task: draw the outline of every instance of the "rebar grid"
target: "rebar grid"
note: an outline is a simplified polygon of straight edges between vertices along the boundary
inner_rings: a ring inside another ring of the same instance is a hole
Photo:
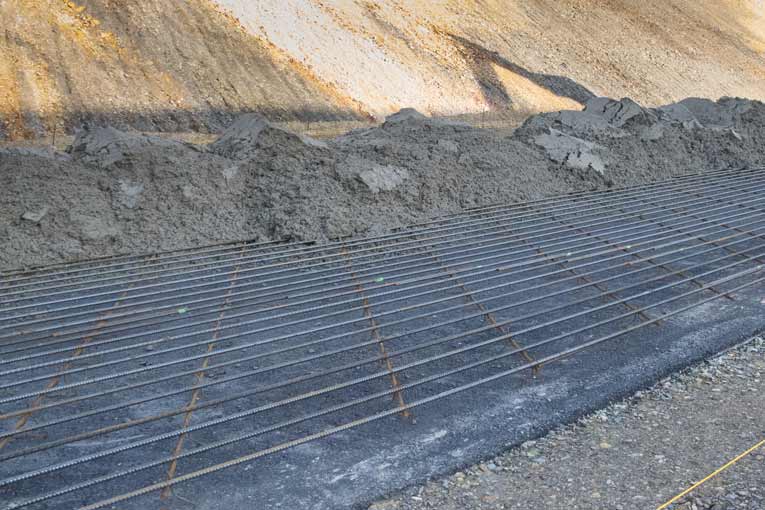
[[[690,176],[635,189],[575,194],[523,204],[477,208],[374,238],[343,240],[325,245],[246,242],[149,256],[122,256],[0,276],[0,489],[14,495],[8,509],[52,504],[102,508],[153,492],[169,498],[171,486],[398,414],[408,416],[411,409],[506,379],[516,388],[533,383],[518,374],[622,337],[633,339],[644,326],[659,326],[696,306],[762,284],[765,237],[765,175],[764,169]],[[66,453],[83,444],[90,445],[84,454]],[[411,427],[409,420],[399,420],[390,427]]]

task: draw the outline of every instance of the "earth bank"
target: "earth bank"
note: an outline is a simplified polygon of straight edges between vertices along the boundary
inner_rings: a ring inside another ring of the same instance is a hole
[[[535,199],[563,193],[635,185],[682,174],[765,165],[765,103],[728,97],[716,102],[693,98],[659,108],[645,108],[630,100],[591,99],[583,111],[563,111],[532,116],[511,135],[447,120],[426,117],[411,109],[401,110],[376,127],[352,131],[335,139],[320,141],[276,127],[258,115],[241,116],[213,144],[201,145],[103,127],[82,129],[66,152],[16,147],[0,148],[0,268],[6,270],[123,253],[142,253],[237,240],[319,240],[377,233],[469,207]]]

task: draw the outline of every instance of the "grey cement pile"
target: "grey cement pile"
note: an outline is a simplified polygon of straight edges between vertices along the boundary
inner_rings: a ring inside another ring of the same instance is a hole
[[[0,148],[0,269],[11,269],[121,253],[141,253],[236,240],[323,240],[378,232],[483,204],[528,200],[561,193],[638,184],[686,173],[765,165],[765,106],[760,102],[728,98],[715,102],[693,98],[657,109],[644,108],[628,99],[617,101],[599,97],[590,101],[583,112],[566,111],[533,116],[511,136],[424,116],[413,110],[402,110],[377,127],[354,131],[325,143],[277,128],[258,115],[241,116],[218,140],[206,147],[108,128],[82,129],[67,152]]]

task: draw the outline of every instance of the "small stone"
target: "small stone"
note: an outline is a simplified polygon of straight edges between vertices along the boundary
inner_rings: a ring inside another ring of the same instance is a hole
[[[22,219],[39,224],[42,219],[48,214],[49,208],[46,206],[41,209],[37,211],[27,211],[22,215]]]
[[[459,145],[453,141],[449,140],[441,139],[437,143],[437,149],[441,152],[451,154],[458,154],[460,151]]]
[[[386,501],[375,503],[369,506],[368,510],[396,510],[400,508],[400,504],[398,501],[390,500],[391,501]]]

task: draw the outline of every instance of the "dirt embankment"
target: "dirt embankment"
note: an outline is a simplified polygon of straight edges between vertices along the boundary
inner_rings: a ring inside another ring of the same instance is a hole
[[[336,120],[368,117],[355,101],[313,75],[311,71],[271,45],[246,33],[238,23],[208,0],[8,0],[0,3],[3,29],[0,33],[0,139],[33,138],[75,131],[85,122],[150,131],[218,131],[243,111],[258,110],[273,120]]]
[[[737,96],[765,100],[765,7],[760,0],[662,0],[594,2],[590,0],[388,1],[302,0],[5,0],[0,6],[0,139],[40,138],[64,131],[71,134],[85,122],[148,131],[218,132],[242,111],[257,111],[274,121],[329,122],[380,118],[407,106],[438,116],[460,116],[479,125],[510,123],[533,113],[580,108],[594,96],[629,97],[652,107],[691,95],[710,98]]]
[[[579,107],[594,95],[627,96],[651,107],[690,96],[717,98],[726,95],[764,99],[765,6],[758,0],[649,0],[645,1],[539,0],[524,1],[502,0],[477,1],[451,0],[433,2],[398,0],[384,2],[333,0],[283,0],[277,3],[242,0],[214,0],[238,17],[248,32],[269,41],[361,103],[371,112],[384,115],[404,106],[439,115],[477,113],[487,110],[515,110],[533,113]]]
[[[109,128],[95,128],[81,131],[67,152],[14,148],[0,149],[0,267],[7,269],[120,253],[148,252],[240,239],[326,239],[377,232],[478,205],[539,198],[553,194],[635,184],[685,173],[765,165],[765,104],[756,101],[726,99],[716,102],[692,99],[657,109],[647,109],[629,100],[616,101],[596,97],[583,111],[564,111],[534,116],[512,135],[426,117],[413,110],[402,110],[377,127],[357,130],[325,143],[275,127],[260,116],[246,115],[231,125],[216,142],[203,146]]]

